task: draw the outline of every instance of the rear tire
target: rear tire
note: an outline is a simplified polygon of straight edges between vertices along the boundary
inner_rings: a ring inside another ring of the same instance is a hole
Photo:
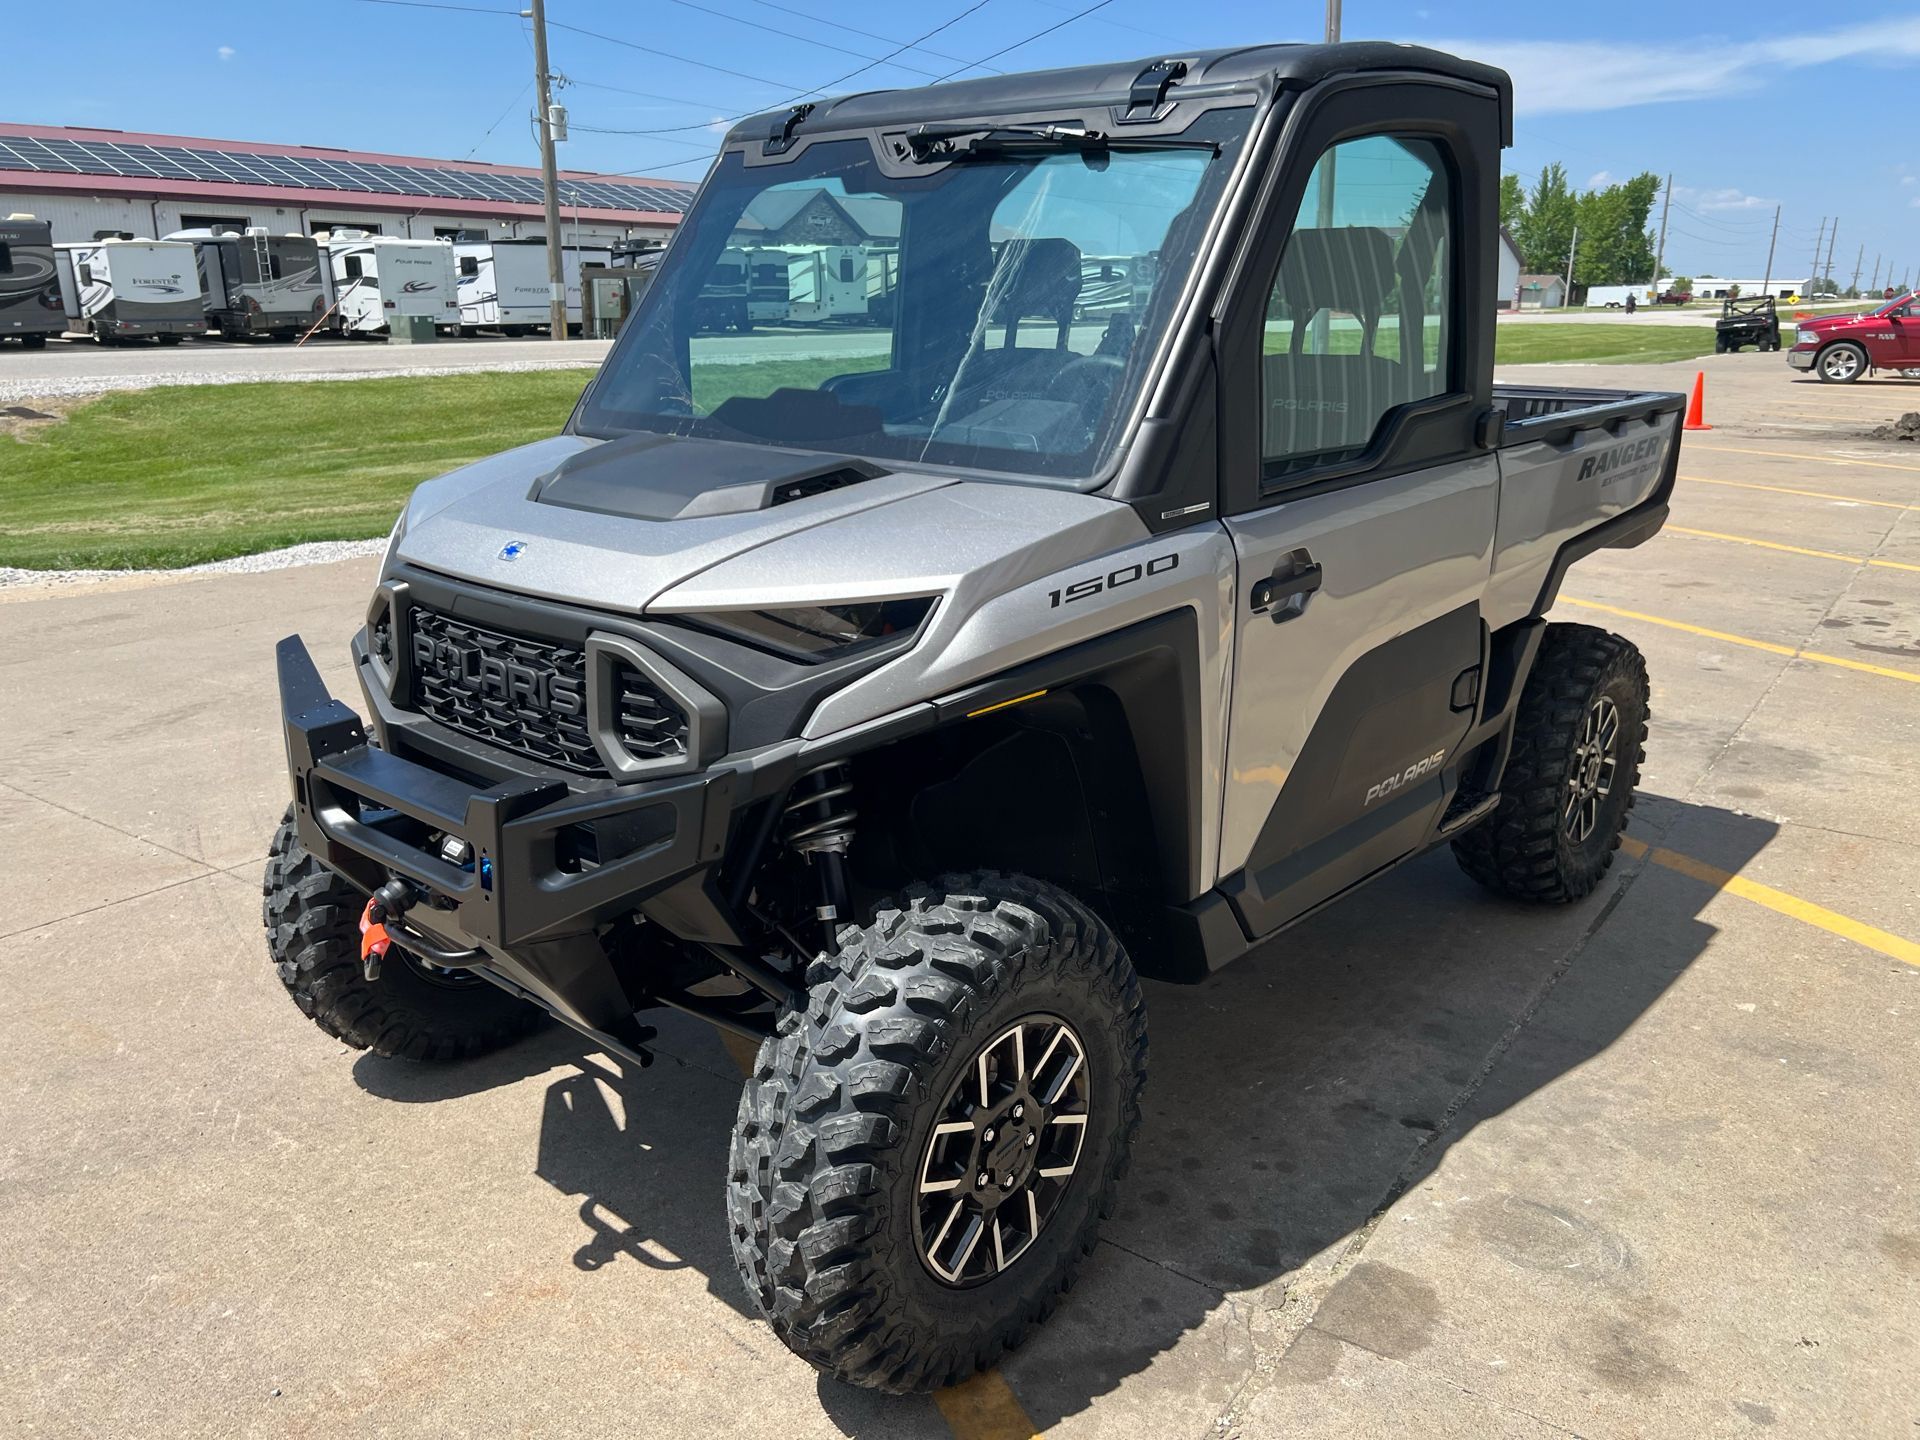
[[[281,980],[299,1008],[325,1032],[350,1046],[385,1056],[425,1062],[457,1061],[499,1049],[531,1031],[544,1019],[541,1012],[480,978],[432,972],[396,945],[387,953],[378,980],[366,981],[359,959],[359,921],[366,897],[306,852],[289,809],[275,834],[265,872],[263,915],[269,952]]]
[[[47,336],[43,334],[29,334],[21,337],[24,348],[30,350],[45,349],[47,342]]]
[[[1138,1122],[1147,1051],[1143,1007],[1132,965],[1107,926],[1067,893],[1023,876],[954,876],[841,933],[837,953],[814,962],[807,1010],[783,1015],[777,1034],[764,1042],[742,1097],[732,1144],[727,1204],[735,1258],[752,1299],[783,1342],[819,1369],[850,1383],[898,1392],[940,1388],[995,1362],[1052,1311],[1094,1245],[1101,1216],[1110,1214]]]
[[[1610,867],[1635,800],[1649,712],[1647,671],[1639,650],[1622,637],[1585,625],[1550,624],[1520,700],[1511,752],[1501,783],[1502,802],[1489,818],[1452,843],[1457,860],[1469,876],[1505,896],[1537,903],[1567,903],[1588,896]]]

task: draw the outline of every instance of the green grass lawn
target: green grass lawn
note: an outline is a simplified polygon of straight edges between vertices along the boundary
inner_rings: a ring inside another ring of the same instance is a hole
[[[308,541],[370,538],[385,533],[413,485],[457,465],[558,432],[590,375],[584,370],[314,382],[172,387],[102,396],[25,439],[0,437],[0,564],[36,568],[161,568],[204,562]]]
[[[1713,325],[1689,326],[1587,323],[1553,325],[1518,322],[1498,326],[1495,359],[1501,366],[1534,363],[1655,363],[1688,359],[1713,353],[1715,336]]]
[[[460,464],[558,432],[589,376],[582,370],[178,387],[105,395],[23,438],[0,437],[0,565],[34,568],[165,568],[226,558],[308,541],[366,539],[385,533],[413,485]],[[1501,364],[1660,362],[1712,353],[1713,329],[1618,324],[1500,326],[1497,355]],[[702,412],[732,395],[764,395],[781,386],[812,388],[830,375],[879,366],[882,357],[849,356],[700,368],[693,399]]]

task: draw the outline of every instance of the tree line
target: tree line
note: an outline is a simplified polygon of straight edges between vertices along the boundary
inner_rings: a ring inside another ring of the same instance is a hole
[[[1517,175],[1502,175],[1500,194],[1500,220],[1515,240],[1525,273],[1565,275],[1576,226],[1579,240],[1572,275],[1577,286],[1647,283],[1652,277],[1655,264],[1655,239],[1648,224],[1662,181],[1646,171],[1625,181],[1581,192],[1570,187],[1563,165],[1556,162],[1545,166],[1530,191]]]

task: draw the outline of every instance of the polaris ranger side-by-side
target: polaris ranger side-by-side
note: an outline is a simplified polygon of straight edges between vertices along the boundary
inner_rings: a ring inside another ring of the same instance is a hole
[[[1504,72],[1416,47],[1366,44],[1256,47],[807,103],[736,125],[648,292],[562,434],[423,484],[400,517],[354,653],[369,720],[328,695],[297,638],[280,645],[281,702],[294,797],[265,876],[270,950],[299,1008],[348,1044],[419,1060],[454,1060],[504,1044],[550,1014],[636,1066],[649,1061],[648,1011],[666,1006],[760,1042],[734,1130],[725,1211],[744,1284],[785,1344],[843,1380],[897,1390],[943,1385],[996,1358],[1053,1308],[1111,1208],[1139,1119],[1148,1045],[1138,975],[1194,981],[1402,861],[1449,842],[1469,874],[1502,895],[1574,902],[1601,881],[1632,806],[1649,706],[1643,660],[1620,636],[1544,620],[1570,564],[1600,547],[1638,545],[1661,527],[1674,481],[1681,396],[1495,386],[1496,199],[1512,99]],[[746,208],[775,190],[812,243],[857,247],[881,235],[897,279],[890,304],[801,351],[790,333],[709,333],[700,321],[716,265],[767,238]],[[1127,305],[1082,306],[1086,255],[1131,277]]]

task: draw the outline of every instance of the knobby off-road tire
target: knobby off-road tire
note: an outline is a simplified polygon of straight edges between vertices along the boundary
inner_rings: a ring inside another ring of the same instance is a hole
[[[899,1392],[949,1385],[994,1362],[1051,1312],[1095,1243],[1100,1217],[1110,1215],[1136,1130],[1146,1061],[1144,1011],[1132,964],[1105,924],[1066,892],[1022,876],[952,875],[880,912],[869,926],[842,929],[837,950],[810,967],[808,1008],[787,1014],[761,1049],[741,1101],[731,1151],[727,1208],[735,1257],[751,1297],[783,1342],[813,1365],[845,1382]],[[935,1125],[966,1103],[983,1050],[1026,1021],[1037,1046],[1064,1021],[1084,1053],[1084,1136],[1069,1177],[1029,1241],[1003,1267],[963,1285],[942,1281],[923,1257],[925,1183]]]
[[[1639,650],[1623,637],[1584,625],[1550,623],[1520,701],[1511,753],[1501,784],[1502,802],[1493,815],[1452,844],[1464,871],[1489,888],[1513,898],[1542,903],[1566,903],[1588,896],[1608,870],[1635,801],[1649,712],[1647,671]],[[1604,738],[1609,751],[1596,762],[1591,748],[1595,738]],[[1611,733],[1597,737],[1609,713],[1615,718]],[[1569,813],[1577,802],[1581,816]]]
[[[265,872],[263,914],[269,952],[280,978],[301,1011],[328,1034],[357,1049],[414,1061],[445,1062],[470,1058],[500,1048],[532,1030],[544,1018],[538,1010],[479,978],[434,977],[396,945],[387,953],[377,981],[366,981],[359,959],[359,921],[366,897],[315,860],[302,846],[289,809],[274,835]]]

